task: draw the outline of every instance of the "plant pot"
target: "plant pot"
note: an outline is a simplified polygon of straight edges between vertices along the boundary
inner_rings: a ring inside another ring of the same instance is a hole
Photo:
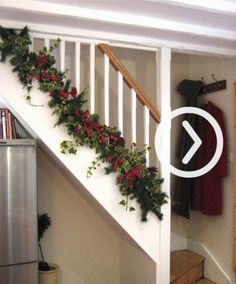
[[[39,284],[57,284],[57,273],[59,268],[58,265],[51,263],[49,263],[49,265],[52,270],[48,271],[40,271],[39,269]]]

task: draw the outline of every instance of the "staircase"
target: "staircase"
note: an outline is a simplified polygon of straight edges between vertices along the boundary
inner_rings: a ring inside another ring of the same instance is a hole
[[[135,211],[131,213],[125,210],[119,203],[121,196],[115,181],[115,174],[105,175],[102,167],[95,171],[90,179],[87,178],[87,170],[96,156],[95,151],[82,146],[75,155],[63,155],[60,150],[60,142],[70,139],[64,127],[54,127],[56,120],[47,104],[49,98],[35,87],[30,91],[33,103],[40,106],[36,107],[26,103],[26,92],[13,72],[9,63],[0,63],[0,79],[1,85],[0,94],[6,105],[26,129],[38,142],[53,160],[65,168],[65,173],[75,180],[80,188],[96,205],[97,209],[110,225],[124,237],[145,252],[156,264],[157,268],[156,283],[160,284],[169,283],[169,253],[170,247],[169,243],[170,227],[170,208],[168,204],[163,207],[164,220],[160,222],[151,212],[146,223],[140,221],[140,210],[135,201],[130,200],[130,206],[135,207]],[[97,112],[97,106],[102,101],[102,106],[99,113],[107,125],[112,125],[112,119],[116,115],[117,125],[124,135],[128,145],[139,140],[141,135],[142,144],[149,144],[153,141],[157,124],[160,120],[160,116],[156,109],[123,65],[107,45],[98,43],[93,40],[87,40],[76,37],[61,36],[61,47],[55,54],[60,70],[70,69],[69,75],[78,90],[82,90],[84,86],[89,85],[90,93],[88,100],[88,108],[91,113]],[[159,61],[157,68],[157,74],[161,74],[159,79],[160,88],[159,93],[163,95],[161,111],[163,115],[161,120],[165,122],[165,116],[169,116],[169,109],[170,63],[170,51],[164,48],[159,50],[157,57]],[[33,39],[32,50],[36,51],[44,46],[50,47],[59,35],[50,35],[36,32],[31,34]],[[169,132],[167,127],[167,136],[163,148],[166,155],[167,166],[163,165],[161,175],[165,180],[162,190],[169,194],[169,172],[168,168],[169,146],[168,138]],[[110,84],[109,79],[110,65],[114,67],[117,79],[117,102],[111,105],[110,101],[115,99],[110,96]],[[101,79],[101,75],[96,68],[96,55],[99,49],[102,53],[104,66],[102,75],[103,87],[99,97],[97,93],[97,80]],[[147,165],[158,165],[154,150],[151,155],[147,153]],[[130,108],[124,108],[125,94],[125,87],[129,94]],[[85,69],[84,60],[88,67],[88,72],[82,73]],[[73,56],[68,57],[68,49]],[[69,61],[72,66],[67,66]]]
[[[170,283],[173,284],[196,284],[194,283],[201,284],[216,284],[216,283],[204,278],[204,262],[205,258],[202,256],[191,251],[187,250],[181,250],[179,251],[173,251],[171,254],[171,272]]]

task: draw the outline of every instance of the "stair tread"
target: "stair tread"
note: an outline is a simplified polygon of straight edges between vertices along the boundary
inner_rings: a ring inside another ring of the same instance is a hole
[[[205,278],[200,280],[195,284],[216,284],[216,283],[208,279]]]
[[[171,252],[171,282],[174,281],[179,278],[187,272],[194,268],[196,266],[200,263],[204,261],[205,258],[202,256],[191,251],[187,250],[178,250],[180,251],[175,251]]]

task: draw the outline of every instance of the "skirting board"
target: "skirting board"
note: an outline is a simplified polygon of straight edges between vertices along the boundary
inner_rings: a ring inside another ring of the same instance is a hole
[[[210,279],[218,284],[231,284],[235,283],[231,278],[224,270],[218,262],[204,244],[196,242],[190,239],[188,241],[188,249],[200,254],[201,255],[205,257],[204,274],[205,277]]]

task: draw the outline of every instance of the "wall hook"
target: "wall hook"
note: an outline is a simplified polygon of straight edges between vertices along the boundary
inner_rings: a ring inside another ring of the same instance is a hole
[[[218,82],[218,80],[216,79],[214,74],[212,74],[212,79],[216,82]]]
[[[216,79],[214,74],[212,74],[212,79],[216,82],[218,87],[221,88],[222,86],[222,82],[224,81],[219,81]]]

